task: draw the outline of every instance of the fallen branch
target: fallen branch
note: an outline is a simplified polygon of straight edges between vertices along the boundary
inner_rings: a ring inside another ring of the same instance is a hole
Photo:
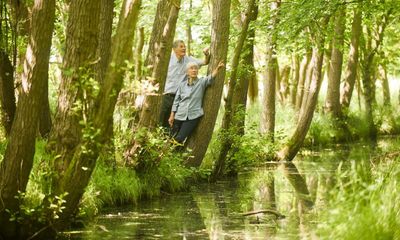
[[[241,214],[243,216],[248,216],[255,215],[261,213],[270,214],[275,215],[278,219],[282,219],[286,217],[286,216],[274,210],[256,210],[258,211],[254,211]]]

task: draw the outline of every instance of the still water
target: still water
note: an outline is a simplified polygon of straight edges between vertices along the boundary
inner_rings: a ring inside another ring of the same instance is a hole
[[[339,168],[344,169],[352,162],[367,161],[378,155],[392,150],[394,140],[386,139],[373,146],[362,144],[342,145],[316,151],[304,151],[297,157],[293,163],[273,163],[255,168],[243,170],[235,180],[220,181],[215,184],[202,184],[198,186],[192,186],[190,192],[171,194],[165,193],[162,197],[146,201],[142,201],[135,205],[107,210],[84,230],[70,233],[70,238],[75,239],[245,239],[318,239],[315,231],[319,225],[318,214],[324,210],[328,196],[329,189],[334,187],[336,174]]]

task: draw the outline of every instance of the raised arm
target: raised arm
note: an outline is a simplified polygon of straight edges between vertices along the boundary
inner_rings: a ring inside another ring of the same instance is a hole
[[[213,71],[211,75],[212,78],[215,78],[221,68],[225,67],[224,62],[222,61],[220,61],[218,65]]]
[[[203,63],[200,65],[208,65],[210,61],[210,56],[209,47],[207,47],[203,49],[204,59]]]

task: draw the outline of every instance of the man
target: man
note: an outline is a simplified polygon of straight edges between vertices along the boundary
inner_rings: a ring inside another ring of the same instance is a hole
[[[166,82],[163,94],[162,101],[161,110],[159,120],[159,125],[167,129],[170,127],[168,121],[171,111],[172,106],[177,89],[181,82],[185,80],[186,72],[186,68],[187,64],[193,62],[200,66],[207,65],[210,59],[209,48],[204,48],[203,52],[205,56],[204,60],[197,59],[186,55],[186,47],[184,41],[180,40],[173,41],[173,51],[170,58]]]

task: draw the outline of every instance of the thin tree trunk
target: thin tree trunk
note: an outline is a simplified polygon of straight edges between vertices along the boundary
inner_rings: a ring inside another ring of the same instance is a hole
[[[287,101],[288,97],[290,97],[289,80],[289,76],[291,71],[291,67],[287,65],[285,65],[282,70],[280,74],[280,78],[281,78],[279,91],[280,97],[281,95],[282,102],[284,105]]]
[[[334,27],[334,36],[332,42],[332,50],[331,55],[330,70],[328,73],[328,87],[326,99],[325,104],[325,110],[332,115],[337,118],[341,116],[340,95],[340,83],[342,70],[343,56],[344,35],[345,25],[345,15],[346,11],[344,6],[339,7],[335,20]]]
[[[391,107],[391,100],[389,84],[387,72],[387,68],[385,63],[381,63],[383,64],[379,65],[379,74],[382,82],[383,98],[383,105],[386,107]]]
[[[267,46],[266,67],[267,65],[266,75],[264,83],[264,95],[263,104],[264,108],[262,114],[261,128],[261,132],[267,136],[272,142],[274,141],[275,121],[275,101],[276,97],[275,86],[277,79],[277,74],[278,68],[276,56],[276,48],[277,34],[275,33],[278,22],[278,13],[280,5],[280,1],[274,1],[270,3],[271,19],[269,25],[270,25],[271,33],[268,34],[267,39]]]
[[[232,59],[232,70],[230,78],[228,93],[225,103],[225,111],[224,116],[222,121],[221,132],[222,136],[221,140],[220,147],[217,151],[218,155],[215,161],[215,167],[213,171],[213,179],[223,175],[225,170],[225,166],[227,154],[233,143],[232,129],[233,121],[234,116],[238,114],[236,107],[233,102],[234,95],[237,90],[237,85],[238,77],[237,79],[239,62],[241,54],[243,51],[243,47],[246,40],[249,26],[251,20],[253,20],[252,14],[255,10],[255,0],[250,0],[246,13],[244,15],[245,17],[242,23],[242,28],[234,51],[234,55]]]
[[[306,135],[309,129],[318,100],[318,96],[322,80],[322,71],[323,57],[324,53],[323,48],[325,40],[325,36],[319,36],[319,38],[315,44],[313,44],[317,46],[313,49],[313,62],[312,60],[313,73],[312,80],[309,89],[308,98],[306,99],[306,103],[301,111],[297,125],[294,133],[283,147],[277,154],[278,160],[283,161],[291,161],[296,155],[304,141]],[[329,18],[325,16],[324,21],[322,26],[326,26],[328,22]]]
[[[14,70],[11,62],[8,55],[4,50],[0,50],[0,96],[1,110],[2,114],[1,119],[2,124],[5,130],[6,136],[9,136],[11,129],[16,109],[16,101],[14,91],[14,81],[13,74]]]
[[[24,68],[21,92],[19,99],[14,122],[11,129],[9,141],[3,160],[0,166],[0,236],[9,239],[14,239],[20,234],[16,231],[23,231],[23,228],[16,227],[18,222],[9,222],[10,215],[18,211],[20,202],[17,197],[19,192],[24,193],[28,182],[29,176],[33,163],[33,159],[35,151],[35,141],[42,101],[44,94],[44,90],[47,83],[52,32],[53,32],[55,13],[55,0],[35,0],[32,11],[31,30]]]
[[[357,69],[359,57],[359,46],[361,30],[361,24],[362,18],[361,11],[357,9],[354,10],[352,29],[351,42],[350,47],[349,58],[346,69],[344,79],[344,83],[341,92],[341,100],[342,108],[347,108],[349,107],[353,91],[357,76]]]
[[[55,225],[57,229],[62,230],[68,225],[70,217],[75,214],[80,200],[89,181],[96,164],[96,160],[102,147],[107,143],[109,129],[111,126],[107,123],[113,118],[113,114],[118,95],[122,87],[126,68],[126,61],[131,59],[134,35],[141,4],[141,0],[124,0],[116,33],[113,40],[111,60],[112,63],[108,67],[105,80],[96,101],[98,108],[96,108],[91,116],[93,127],[98,133],[92,137],[82,139],[73,154],[71,163],[68,167],[60,182],[59,187],[53,194],[59,195],[65,192],[69,193],[64,199],[66,200],[65,207]]]
[[[169,61],[171,54],[172,45],[175,34],[175,30],[181,4],[181,0],[174,0],[170,9],[169,16],[164,28],[163,33],[158,44],[157,53],[155,56],[153,64],[153,69],[151,79],[153,80],[153,84],[159,84],[159,94],[163,91],[165,84],[167,73]],[[152,127],[156,126],[159,114],[159,109],[161,101],[161,95],[157,94],[145,96],[142,110],[140,114],[140,119],[138,124],[138,128],[145,127]]]
[[[192,36],[191,21],[192,20],[186,20],[186,50],[188,55],[191,56],[192,53],[191,48],[191,44],[193,40]],[[192,13],[192,0],[190,0],[189,3],[189,14],[191,17]]]
[[[298,55],[296,54],[292,56],[292,75],[290,86],[290,101],[293,107],[297,106],[296,105],[296,100],[297,90],[299,82],[300,74],[300,60]]]
[[[311,58],[312,55],[310,51],[307,51],[306,55],[304,56],[302,61],[300,65],[300,73],[299,80],[297,88],[297,90],[295,110],[298,111],[301,109],[304,92],[304,87],[307,75],[307,71],[309,67],[309,65]]]
[[[134,55],[135,63],[135,80],[137,81],[141,80],[143,75],[142,70],[143,63],[142,56],[143,49],[144,45],[144,28],[142,27],[140,27],[137,32],[137,43],[135,49],[135,57]]]
[[[212,135],[221,101],[225,75],[225,69],[221,69],[215,78],[213,86],[206,91],[203,101],[203,108],[205,113],[196,130],[188,141],[188,147],[192,149],[192,153],[194,157],[189,160],[188,165],[193,166],[200,166],[206,151]],[[216,68],[216,67],[220,61],[226,61],[228,50],[230,10],[231,0],[215,0],[212,7],[212,18],[211,51],[211,61],[209,65],[209,71]]]

